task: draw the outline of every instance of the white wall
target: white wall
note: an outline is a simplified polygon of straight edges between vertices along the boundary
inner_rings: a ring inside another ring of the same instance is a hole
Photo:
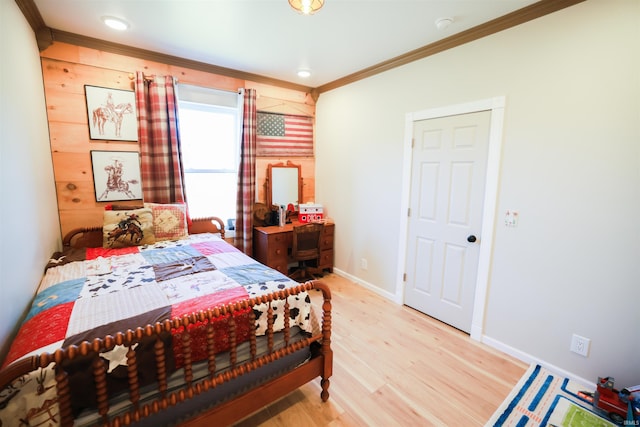
[[[640,384],[640,371],[637,360],[640,349],[640,47],[640,3],[636,0],[588,1],[503,32],[320,95],[317,107],[317,158],[316,197],[336,223],[335,269],[389,296],[394,296],[397,271],[397,250],[404,231],[399,228],[405,113],[502,96],[506,97],[505,123],[495,232],[483,340],[524,359],[541,361],[594,383],[602,375],[614,376],[619,386]],[[568,352],[572,332],[592,339],[589,358]],[[502,221],[507,208],[521,212],[518,228],[506,228]],[[368,259],[368,270],[360,269],[360,258]]]
[[[7,341],[30,301],[41,278],[44,266],[50,255],[60,247],[60,232],[47,123],[41,67],[38,50],[33,32],[14,1],[0,1],[0,108],[0,287],[1,309],[0,314],[0,360],[8,349]]]

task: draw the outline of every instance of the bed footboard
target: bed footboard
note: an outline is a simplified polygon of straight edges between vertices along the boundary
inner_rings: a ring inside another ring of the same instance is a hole
[[[48,369],[55,373],[55,406],[49,402],[42,409],[59,419],[62,426],[73,426],[77,419],[72,406],[70,377],[64,367],[77,358],[89,358],[94,385],[95,409],[100,424],[106,426],[124,426],[170,410],[200,395],[304,349],[309,348],[309,360],[275,378],[254,386],[186,421],[183,425],[196,426],[214,418],[217,425],[228,424],[241,419],[319,376],[322,384],[321,400],[326,401],[329,397],[329,379],[332,375],[331,322],[331,295],[328,287],[318,280],[267,295],[250,299],[175,319],[139,327],[57,350],[53,353],[45,353],[18,361],[0,371],[0,411],[8,407],[20,392],[19,385],[42,376],[43,370]],[[323,295],[320,330],[296,341],[290,340],[290,332],[293,325],[289,325],[288,298],[313,289],[321,291]],[[252,306],[268,304],[267,330],[266,334],[268,351],[258,355],[255,330],[249,337],[250,359],[245,362],[237,362],[236,326],[232,316],[236,312],[248,312],[251,320],[255,322]],[[108,364],[100,355],[113,350],[121,345],[126,355],[127,404],[116,411],[111,403],[113,398],[108,389],[106,379]],[[182,348],[184,385],[177,389],[170,389],[167,383],[168,373],[165,346],[162,336],[182,328],[180,347]],[[141,388],[146,394],[150,386],[139,383],[139,363],[133,350],[143,340],[154,340],[153,352],[155,360],[156,380],[152,385],[158,391],[153,398],[142,398]],[[219,354],[216,350],[213,323],[225,315],[228,320],[228,334],[230,341],[228,355],[230,367],[222,371],[216,369]],[[196,379],[193,374],[195,363],[192,359],[194,344],[190,331],[195,324],[206,330],[206,357],[204,361],[208,374],[203,378]],[[274,345],[274,315],[271,304],[279,300],[284,300],[284,328],[281,332],[285,344]],[[24,414],[24,422],[43,414]]]

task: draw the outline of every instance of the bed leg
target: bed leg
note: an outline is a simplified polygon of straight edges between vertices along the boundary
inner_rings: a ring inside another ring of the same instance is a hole
[[[322,389],[321,396],[322,401],[325,402],[329,399],[329,394],[328,389],[330,385],[330,380],[325,378],[324,377],[321,381],[321,385]]]
[[[55,377],[57,385],[57,392],[60,421],[60,425],[64,427],[68,426],[72,426],[74,422],[71,404],[70,388],[68,374],[58,365],[55,370],[56,372]]]
[[[323,372],[321,376],[321,385],[322,389],[321,396],[322,401],[325,402],[329,399],[329,390],[330,383],[329,379],[332,375],[333,363],[333,352],[331,348],[331,336],[332,316],[331,312],[332,308],[331,297],[331,292],[327,285],[319,281],[314,281],[315,288],[320,290],[323,292],[322,317],[322,337],[321,352],[323,356]]]

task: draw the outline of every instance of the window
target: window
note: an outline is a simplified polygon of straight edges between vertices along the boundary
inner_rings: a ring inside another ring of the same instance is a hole
[[[186,197],[191,217],[217,216],[226,221],[230,219],[235,220],[236,212],[237,184],[241,131],[241,104],[238,94],[183,84],[178,84],[178,110],[182,157],[184,168]]]

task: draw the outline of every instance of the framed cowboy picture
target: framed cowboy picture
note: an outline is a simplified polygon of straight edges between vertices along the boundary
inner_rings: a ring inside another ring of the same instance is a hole
[[[138,152],[109,151],[102,151],[92,150],[91,155],[96,201],[100,202],[134,200],[142,199],[142,193],[140,163],[140,156]]]
[[[95,140],[128,141],[138,141],[137,118],[137,113],[135,99],[135,92],[126,90],[116,89],[85,85],[85,91],[87,108],[90,139]]]

